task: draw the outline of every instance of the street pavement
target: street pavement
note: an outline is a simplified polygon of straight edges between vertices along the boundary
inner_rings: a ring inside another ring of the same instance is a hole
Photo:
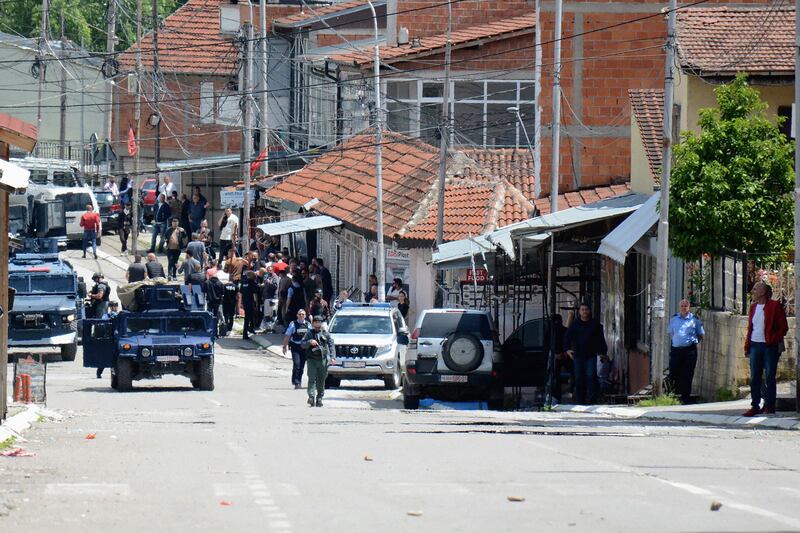
[[[239,338],[224,338],[217,344],[215,392],[194,391],[186,378],[171,376],[157,381],[137,381],[131,394],[112,391],[109,376],[96,380],[93,369],[81,368],[82,353],[74,362],[48,365],[48,407],[64,417],[39,421],[23,435],[27,441],[18,443],[34,457],[0,457],[0,531],[289,531],[304,532],[407,531],[753,531],[800,530],[800,440],[796,431],[719,427],[574,412],[495,412],[438,405],[414,411],[403,411],[399,391],[384,391],[381,382],[345,382],[343,387],[328,392],[323,408],[308,408],[305,392],[291,389],[290,362]],[[124,279],[116,263],[101,255],[100,261],[75,259],[76,267],[90,271],[101,269],[112,282]]]

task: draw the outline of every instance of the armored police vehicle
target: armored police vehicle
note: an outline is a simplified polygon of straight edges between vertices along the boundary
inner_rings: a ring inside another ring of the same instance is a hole
[[[191,293],[185,285],[137,283],[132,300],[126,303],[118,290],[124,308],[117,316],[105,319],[85,319],[83,323],[83,339],[84,367],[99,368],[111,368],[111,387],[121,392],[131,391],[133,380],[158,379],[165,374],[188,376],[194,388],[209,391],[214,389],[214,345],[216,334],[216,318],[205,307],[204,297],[197,286]]]
[[[83,312],[82,299],[85,295],[85,286],[70,263],[59,258],[57,238],[46,239],[26,238],[23,242],[23,249],[11,257],[9,265],[9,284],[15,291],[15,303],[9,317],[9,347],[15,348],[47,347],[60,346],[62,361],[73,361],[76,355],[78,322]]]

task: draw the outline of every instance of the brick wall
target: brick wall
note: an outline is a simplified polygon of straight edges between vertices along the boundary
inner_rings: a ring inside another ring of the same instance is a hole
[[[692,391],[706,400],[715,400],[720,388],[732,389],[740,385],[746,385],[749,381],[749,361],[744,355],[744,346],[747,329],[747,317],[730,313],[703,310],[703,323],[706,335],[700,346]],[[786,350],[779,359],[778,376],[794,375],[795,361],[794,338],[795,318],[789,318],[789,332],[785,338]]]

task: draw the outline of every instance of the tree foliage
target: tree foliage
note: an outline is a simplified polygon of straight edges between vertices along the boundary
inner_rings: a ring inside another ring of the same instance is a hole
[[[62,32],[61,20],[63,15],[63,34],[68,39],[79,45],[83,42],[88,50],[102,52],[106,50],[107,13],[108,2],[104,0],[50,0],[49,15],[49,34],[51,39],[60,39]],[[41,33],[42,13],[42,0],[13,0],[0,3],[0,30],[10,34],[28,37],[39,37]],[[116,29],[118,40],[116,50],[126,50],[136,39],[136,0],[116,0],[117,10],[117,25]],[[186,0],[158,0],[159,15],[163,18],[169,15],[186,2]],[[143,34],[152,29],[151,1],[143,1]]]
[[[676,255],[688,260],[695,259],[704,253],[714,254],[723,249],[736,249],[753,253],[774,254],[786,251],[791,245],[793,238],[793,145],[766,116],[767,104],[761,100],[758,91],[749,85],[746,76],[739,74],[734,81],[715,89],[717,108],[701,109],[699,118],[700,134],[684,133],[682,143],[676,146],[670,186],[670,246]]]

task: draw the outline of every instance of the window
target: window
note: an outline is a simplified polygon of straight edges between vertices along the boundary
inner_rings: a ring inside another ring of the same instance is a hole
[[[90,195],[87,193],[67,193],[56,196],[59,200],[63,201],[65,211],[68,212],[84,211],[87,205],[92,203]]]
[[[337,87],[324,78],[312,75],[309,79],[308,93],[308,123],[309,145],[314,146],[326,145],[334,141],[336,132],[336,117]]]
[[[340,314],[333,319],[330,328],[330,333],[349,334],[375,334],[388,335],[393,333],[391,319],[387,317],[371,315],[342,315]]]
[[[791,138],[792,130],[792,105],[787,105],[785,106],[778,106],[777,111],[778,118],[779,117],[785,118],[783,122],[779,127],[779,131],[785,135],[789,139]]]
[[[451,142],[455,145],[490,147],[513,147],[528,148],[525,133],[518,117],[507,109],[517,107],[531,144],[536,142],[534,125],[535,111],[533,82],[528,80],[453,80],[451,84],[453,129]],[[386,83],[387,124],[389,129],[418,137],[433,145],[439,143],[444,86],[442,82],[422,80],[391,80]]]
[[[240,125],[242,116],[239,105],[240,101],[240,96],[236,93],[224,93],[219,96],[219,100],[217,122],[218,124],[233,125]]]
[[[214,122],[214,89],[213,82],[200,82],[200,120],[201,124],[209,124]]]

